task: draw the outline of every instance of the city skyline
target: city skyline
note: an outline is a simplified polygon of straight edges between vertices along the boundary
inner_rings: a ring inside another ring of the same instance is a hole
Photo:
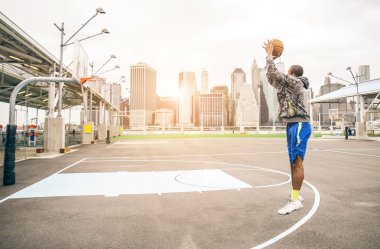
[[[209,76],[209,90],[213,85],[228,84],[231,71],[235,68],[241,68],[248,73],[254,59],[260,68],[265,66],[265,54],[261,46],[263,41],[269,38],[279,38],[284,42],[285,48],[282,58],[286,69],[293,64],[302,64],[305,69],[305,76],[310,77],[311,88],[318,89],[323,83],[324,77],[330,72],[351,82],[351,76],[345,69],[350,65],[356,74],[359,65],[370,65],[372,79],[380,77],[380,67],[374,55],[380,52],[376,42],[379,38],[377,32],[373,32],[380,9],[380,3],[373,1],[347,1],[343,4],[337,0],[306,3],[294,0],[288,1],[255,2],[239,1],[120,1],[59,1],[51,2],[43,0],[32,2],[22,0],[2,3],[2,12],[53,54],[58,57],[59,47],[59,33],[52,23],[64,22],[69,36],[92,14],[94,9],[100,6],[108,13],[96,19],[77,35],[80,39],[98,32],[104,27],[110,30],[110,34],[82,43],[97,69],[112,53],[118,57],[108,65],[119,64],[121,69],[107,73],[108,80],[112,82],[124,75],[129,79],[129,66],[143,61],[157,69],[157,93],[161,96],[176,94],[178,73],[185,71],[196,72],[198,78],[203,67],[207,69]],[[68,47],[63,58],[66,64],[70,64],[71,52]],[[265,14],[267,10],[271,11],[270,20]],[[298,12],[295,18],[290,10]],[[197,80],[197,88],[200,89],[200,81]],[[249,74],[246,82],[251,82]]]

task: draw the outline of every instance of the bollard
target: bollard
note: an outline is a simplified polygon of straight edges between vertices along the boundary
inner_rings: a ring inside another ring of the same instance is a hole
[[[4,160],[3,167],[3,184],[4,186],[11,185],[15,184],[15,161],[16,139],[16,133],[17,125],[13,125],[9,124],[8,123],[7,128],[5,146]]]
[[[107,132],[106,143],[109,144],[110,142],[110,130],[107,130]]]

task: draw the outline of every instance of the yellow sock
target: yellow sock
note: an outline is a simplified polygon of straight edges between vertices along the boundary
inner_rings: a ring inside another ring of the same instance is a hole
[[[293,189],[291,193],[291,199],[294,201],[298,200],[300,190],[295,190]]]

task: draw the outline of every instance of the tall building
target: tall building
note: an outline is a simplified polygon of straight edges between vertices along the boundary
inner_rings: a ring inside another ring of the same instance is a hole
[[[245,83],[246,85],[246,73],[240,68],[235,68],[231,75],[231,97],[233,101],[237,100],[238,99],[241,88]]]
[[[129,115],[127,115],[129,112],[129,98],[125,98],[121,100],[120,105],[120,110],[122,113],[123,117],[121,118],[121,122],[123,129],[128,129],[129,127]]]
[[[258,95],[259,91],[260,79],[260,69],[257,64],[255,58],[254,60],[251,68],[252,88],[254,92],[256,99],[259,100],[259,96]]]
[[[260,125],[265,126],[271,126],[277,122],[278,122],[278,111],[279,105],[277,97],[277,90],[269,83],[266,75],[267,71],[267,69],[265,68],[260,70]]]
[[[144,63],[141,62],[131,66],[130,93],[130,127],[140,127],[154,124],[154,112],[156,109],[156,70]]]
[[[111,104],[112,104],[117,107],[120,105],[121,99],[121,86],[122,85],[113,83],[111,86],[110,91],[111,89]]]
[[[270,126],[278,124],[278,111],[279,105],[277,97],[277,90],[269,83],[266,75],[267,71],[266,67],[260,69],[254,61],[253,67],[252,65],[254,75],[251,77],[258,78],[258,87],[253,86],[254,92],[256,88],[257,90],[257,99],[259,107],[260,112],[259,117],[260,115],[260,125],[265,126]],[[280,72],[285,73],[285,67],[283,62],[276,63],[276,67]],[[255,85],[257,81],[255,79]]]
[[[360,65],[359,68],[359,82],[369,81],[370,79],[370,66],[368,65]]]
[[[246,73],[240,68],[235,68],[231,75],[231,123],[228,125],[236,125],[236,113],[237,101],[240,95],[240,92],[243,85],[246,84]]]
[[[204,94],[209,92],[208,87],[208,73],[204,68],[201,73],[201,94]]]
[[[228,124],[228,120],[230,120],[230,110],[229,112],[230,97],[228,94],[228,86],[224,85],[214,85],[210,92],[214,94],[215,94],[219,93],[223,95],[224,103],[224,107],[226,112],[225,123],[222,125],[227,126]]]
[[[179,87],[178,91],[179,95],[178,97],[177,120],[177,124],[181,126],[194,126],[196,122],[196,80],[194,72],[181,72],[179,75]]]
[[[177,105],[178,97],[170,96],[167,96],[163,97],[158,97],[157,103],[157,107],[158,111],[160,109],[171,110],[171,112],[173,116],[170,120],[172,121],[171,125],[175,124],[177,119],[177,115],[176,117],[177,111]],[[165,113],[169,113],[166,111],[165,111]],[[157,111],[156,114],[157,115]],[[167,114],[163,114],[165,115]],[[155,117],[157,118],[157,116]]]
[[[245,84],[241,87],[240,96],[238,100],[237,99],[236,118],[236,126],[258,126],[259,124],[259,108],[255,97],[254,92],[251,86],[247,84]]]
[[[206,127],[220,127],[226,125],[227,117],[224,95],[223,93],[210,93],[208,94],[200,94],[200,118],[201,120],[200,125]]]

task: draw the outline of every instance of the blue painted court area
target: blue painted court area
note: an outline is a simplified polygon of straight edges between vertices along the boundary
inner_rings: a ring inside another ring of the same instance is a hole
[[[227,174],[220,170],[188,170],[186,171],[169,171],[147,172],[119,172],[97,173],[83,173],[55,174],[16,193],[10,198],[25,198],[71,196],[88,196],[95,195],[114,196],[136,194],[155,194],[172,193],[209,191],[234,189],[251,188],[251,186]]]

